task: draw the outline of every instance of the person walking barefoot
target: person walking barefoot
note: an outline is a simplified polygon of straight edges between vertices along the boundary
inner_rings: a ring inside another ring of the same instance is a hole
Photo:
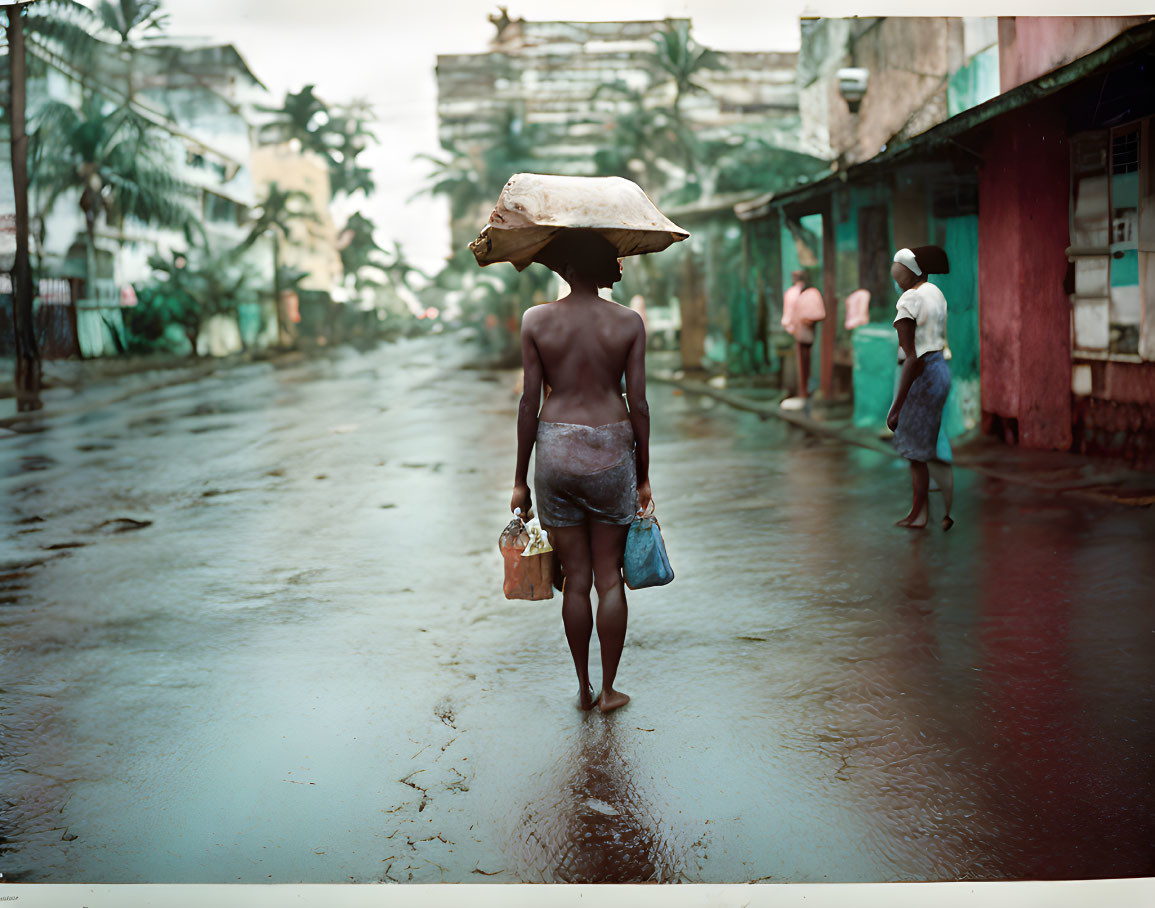
[[[523,317],[521,334],[524,386],[518,413],[518,450],[511,509],[529,510],[528,464],[536,444],[537,515],[551,540],[564,572],[562,618],[579,682],[578,706],[585,711],[596,705],[605,714],[624,706],[631,698],[614,687],[625,639],[628,613],[621,567],[628,529],[638,511],[652,504],[649,477],[649,415],[645,386],[645,330],[639,313],[599,296],[599,288],[612,286],[622,275],[616,247],[593,230],[564,229],[535,257],[569,283],[572,293],[555,302],[530,308]],[[601,650],[602,688],[595,700],[589,676],[589,647],[595,620],[592,613],[591,588],[598,593],[596,623]],[[543,381],[550,392],[538,411]],[[620,392],[624,373],[626,394]]]
[[[949,273],[949,262],[945,251],[936,246],[923,246],[915,249],[901,248],[894,257],[892,276],[903,292],[896,305],[897,313],[894,323],[905,358],[895,399],[887,419],[887,427],[893,431],[896,450],[910,462],[913,493],[911,511],[895,524],[912,530],[925,528],[929,519],[928,492],[931,472],[942,491],[946,513],[941,523],[944,532],[952,527],[953,477],[949,447],[938,444],[943,408],[950,390],[951,376],[942,352],[946,345],[947,302],[938,287],[928,281],[927,275]]]

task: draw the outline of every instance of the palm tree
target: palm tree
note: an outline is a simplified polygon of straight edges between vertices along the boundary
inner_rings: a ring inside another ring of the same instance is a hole
[[[264,236],[271,237],[273,257],[273,295],[278,327],[278,338],[282,343],[287,336],[281,299],[282,291],[286,287],[285,272],[281,257],[281,242],[290,240],[292,223],[313,221],[317,217],[311,206],[311,199],[304,191],[283,189],[274,181],[268,185],[264,198],[258,203],[258,213],[246,238],[236,250],[237,254],[245,252]]]
[[[169,16],[161,11],[162,4],[157,0],[99,0],[96,10],[101,26],[114,35],[118,47],[123,51],[126,70],[125,77],[127,89],[126,97],[131,104],[135,96],[135,57],[141,43],[149,33],[162,33],[167,27]]]
[[[376,185],[370,169],[357,165],[357,157],[371,145],[379,141],[369,125],[373,122],[373,108],[365,101],[359,100],[335,109],[328,133],[330,147],[325,150],[329,160],[331,191],[334,197],[340,194],[352,195],[361,190],[367,197],[375,191]]]
[[[75,72],[83,74],[93,71],[98,56],[109,51],[110,47],[93,34],[99,29],[99,23],[93,11],[76,0],[41,0],[24,8],[23,17],[25,39],[31,56],[30,74],[43,72],[44,61],[64,63]]]
[[[64,193],[79,191],[79,204],[85,219],[87,294],[92,292],[96,275],[95,230],[100,216],[115,218],[127,217],[138,222],[185,231],[186,237],[202,231],[199,218],[189,204],[195,190],[173,174],[172,162],[164,153],[167,144],[157,130],[127,106],[112,107],[95,93],[86,97],[79,111],[64,102],[49,102],[40,109],[31,143],[32,183],[39,199],[38,214],[42,225]]]
[[[659,196],[662,185],[669,180],[668,172],[674,168],[687,169],[686,161],[699,158],[697,140],[688,124],[674,113],[671,106],[648,103],[646,92],[630,86],[620,80],[599,86],[593,97],[597,98],[604,94],[613,94],[627,100],[626,108],[615,116],[609,129],[610,137],[607,146],[595,152],[595,164],[600,174],[625,176],[632,179],[640,177],[646,189]]]
[[[594,155],[599,173],[642,178],[648,190],[659,196],[664,184],[675,182],[684,195],[688,185],[692,193],[697,191],[698,171],[708,156],[682,109],[683,99],[690,94],[708,90],[696,80],[702,71],[722,66],[719,54],[700,46],[691,38],[688,23],[680,22],[653,36],[654,50],[650,66],[655,81],[647,88],[638,88],[619,80],[601,85],[593,95],[594,100],[608,93],[627,102],[609,125],[609,144]],[[672,95],[668,103],[653,100],[654,88],[673,87]]]
[[[538,168],[543,162],[535,154],[535,149],[541,144],[542,130],[540,126],[527,122],[523,112],[506,108],[491,124],[482,137],[480,158],[482,174],[482,185],[488,196],[495,200],[512,173]]]
[[[170,18],[168,14],[161,12],[162,4],[159,0],[100,0],[96,8],[102,24],[117,35],[121,44],[127,44],[137,39],[141,33],[150,31],[159,32],[165,29]]]
[[[378,257],[386,252],[377,243],[373,235],[375,226],[371,220],[357,211],[348,220],[338,235],[338,246],[344,274],[353,276],[355,289],[359,292],[366,287],[381,285],[365,274],[366,269],[373,268],[383,270],[383,262]]]
[[[673,97],[668,105],[661,105],[655,118],[658,133],[652,137],[663,150],[663,158],[679,166],[687,179],[696,182],[698,169],[704,158],[703,149],[689,121],[685,118],[682,108],[683,99],[690,94],[708,90],[695,79],[705,70],[721,68],[722,62],[718,53],[700,46],[691,38],[689,22],[676,22],[652,38],[655,48],[651,65],[660,85],[673,86]]]
[[[331,107],[315,95],[315,85],[309,84],[296,93],[288,92],[281,107],[259,107],[261,111],[274,114],[276,118],[262,128],[266,141],[280,142],[297,141],[303,149],[317,153],[325,159],[330,171],[330,187],[333,195],[352,195],[359,191],[369,195],[376,189],[371,170],[357,164],[357,157],[370,145],[379,141],[370,126],[374,119],[371,105],[361,99],[345,105]]]
[[[687,21],[673,22],[666,30],[653,37],[655,48],[653,64],[660,77],[672,82],[675,90],[672,108],[679,117],[681,101],[687,94],[708,90],[694,79],[705,69],[718,69],[722,67],[721,57],[718,53],[698,45],[690,35],[690,26]]]
[[[325,155],[327,148],[326,131],[331,119],[328,106],[314,94],[314,84],[307,84],[297,93],[287,92],[284,103],[279,107],[258,106],[262,112],[275,114],[275,119],[261,130],[271,141],[284,142],[296,139],[303,148]]]
[[[433,280],[428,274],[410,262],[400,242],[393,240],[392,259],[384,264],[381,268],[393,283],[398,284],[411,291],[415,291],[411,281],[414,274],[418,275],[426,281]]]
[[[448,156],[440,157],[425,153],[416,154],[414,159],[428,162],[431,166],[426,185],[413,195],[409,201],[426,194],[443,196],[449,200],[451,220],[458,220],[472,213],[487,197],[483,184],[483,174],[478,160],[451,140],[441,143]]]
[[[442,157],[426,154],[417,154],[414,160],[424,160],[432,165],[427,184],[410,198],[416,198],[424,194],[445,196],[450,203],[451,231],[455,248],[474,235],[511,175],[516,172],[539,169],[544,162],[533,154],[540,135],[540,127],[530,124],[516,111],[508,108],[487,124],[488,128],[468,147],[451,140],[442,141],[442,147],[448,154]]]

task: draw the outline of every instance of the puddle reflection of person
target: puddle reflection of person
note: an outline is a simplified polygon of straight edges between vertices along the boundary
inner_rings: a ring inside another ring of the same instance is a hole
[[[518,417],[518,454],[511,508],[529,510],[528,461],[536,445],[537,516],[547,531],[564,571],[562,620],[580,684],[579,707],[586,711],[596,705],[605,713],[625,705],[630,698],[613,687],[626,633],[627,609],[621,566],[628,529],[638,510],[653,506],[649,480],[649,412],[645,394],[645,332],[640,314],[599,296],[598,289],[620,281],[622,266],[615,246],[593,230],[562,230],[535,258],[559,274],[571,286],[571,294],[549,305],[531,307],[524,316],[521,332],[524,382]],[[589,647],[594,625],[590,595],[592,586],[598,593],[597,624],[602,666],[602,690],[595,702],[589,676]],[[543,380],[551,390],[538,412]],[[627,400],[620,391],[624,373]]]
[[[524,875],[543,878],[547,881],[576,883],[672,881],[676,874],[674,849],[663,835],[650,806],[632,777],[633,768],[623,755],[613,720],[583,722],[573,746],[557,765],[557,771],[548,782],[544,795],[527,806],[516,829]]]
[[[928,504],[929,479],[932,472],[943,494],[945,509],[942,525],[944,531],[954,526],[950,511],[953,499],[953,476],[949,448],[944,450],[938,445],[943,409],[950,389],[951,375],[942,351],[946,345],[947,302],[940,289],[928,281],[928,275],[949,273],[949,262],[945,251],[936,246],[923,246],[913,250],[904,247],[895,254],[891,275],[903,292],[896,305],[897,314],[894,323],[905,358],[895,399],[887,419],[887,427],[893,431],[896,450],[910,462],[913,492],[912,506],[908,515],[897,522],[898,526],[914,529],[926,528],[929,515]]]

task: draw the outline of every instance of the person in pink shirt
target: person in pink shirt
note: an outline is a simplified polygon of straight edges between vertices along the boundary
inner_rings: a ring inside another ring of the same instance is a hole
[[[815,338],[814,323],[825,318],[824,303],[820,292],[811,285],[808,272],[803,268],[792,272],[791,277],[794,284],[784,293],[782,326],[795,338],[796,346],[799,384],[797,396],[784,400],[781,405],[783,409],[794,410],[804,408],[808,401],[808,388],[810,376],[811,349]]]
[[[865,289],[858,289],[850,294],[845,300],[845,329],[850,331],[869,322],[869,307],[871,296],[870,291]]]

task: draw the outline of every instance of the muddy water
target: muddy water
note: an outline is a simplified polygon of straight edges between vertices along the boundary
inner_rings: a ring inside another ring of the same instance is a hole
[[[908,534],[889,525],[905,511],[906,475],[898,463],[654,386],[653,486],[677,581],[630,595],[631,621],[619,682],[635,701],[613,717],[580,714],[557,602],[531,604],[503,600],[496,537],[504,525],[513,460],[513,376],[458,369],[463,354],[449,343],[417,342],[280,369],[260,365],[145,395],[0,440],[3,557],[0,572],[0,869],[7,879],[62,882],[617,881],[835,881],[1055,878],[1154,874],[1155,624],[1154,514],[1049,498],[959,472],[954,531]]]

